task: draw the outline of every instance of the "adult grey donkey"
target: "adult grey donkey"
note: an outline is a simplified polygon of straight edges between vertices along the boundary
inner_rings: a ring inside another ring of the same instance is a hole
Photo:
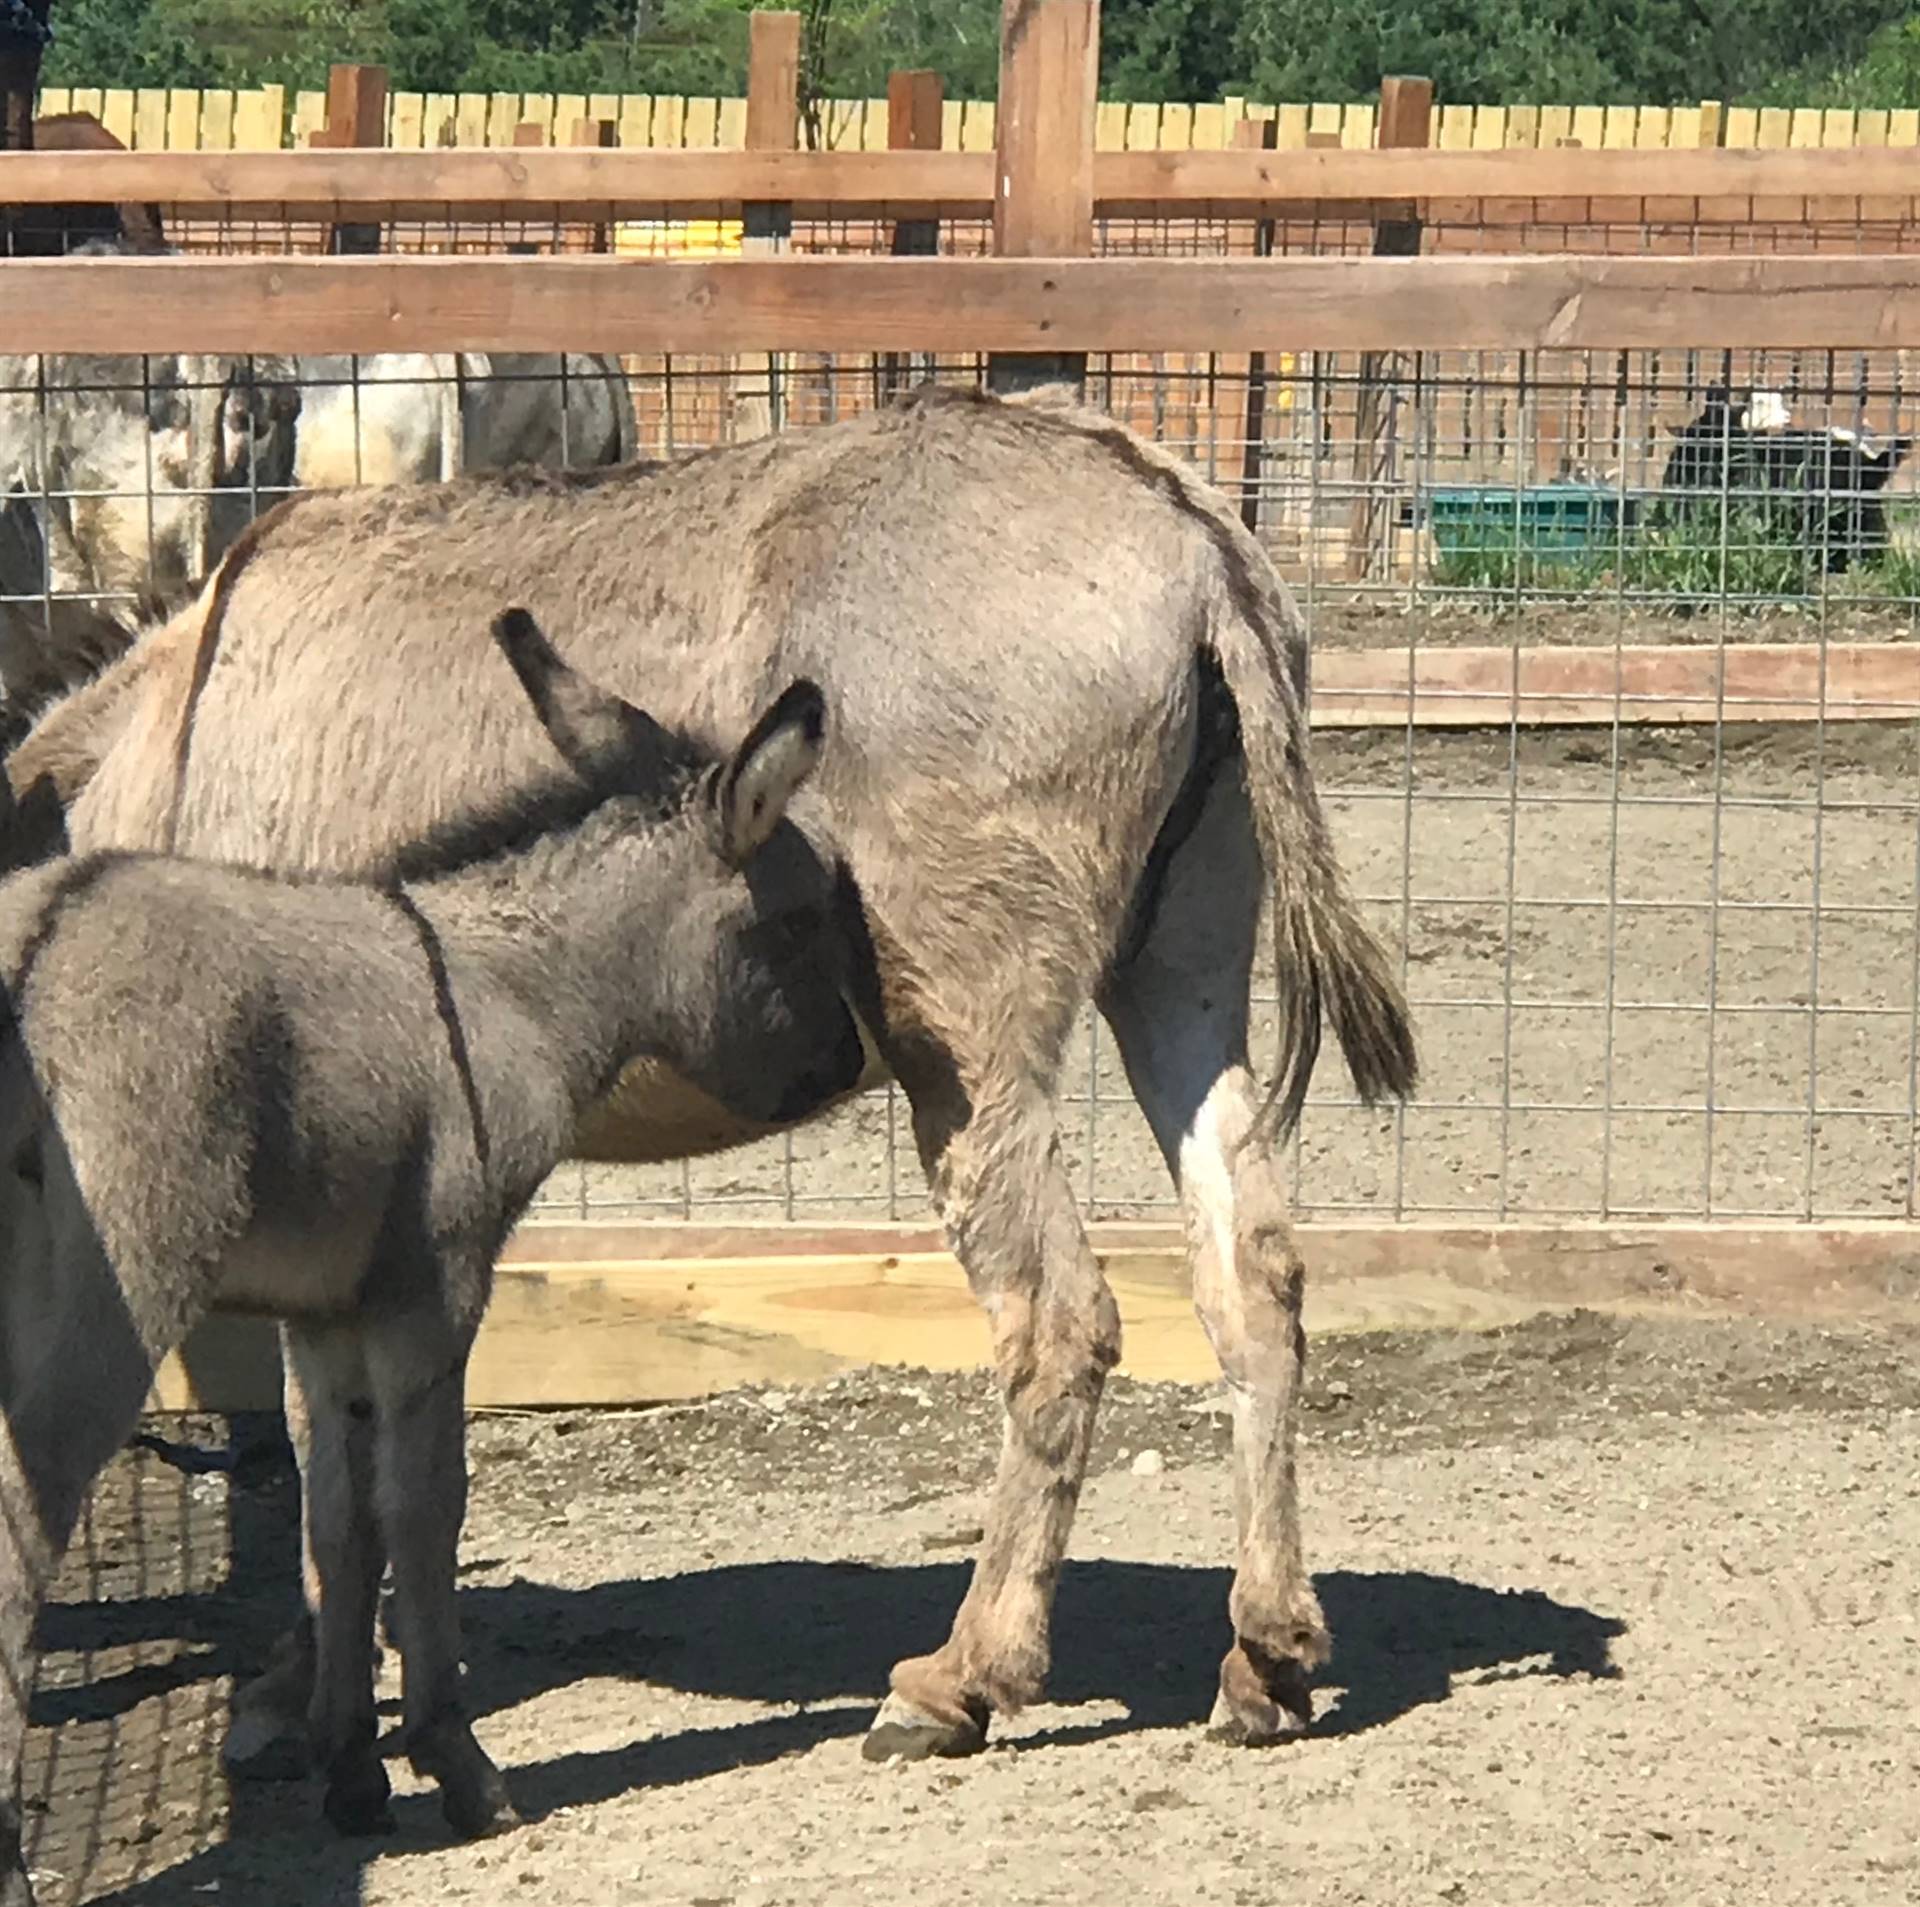
[[[311,1722],[332,1821],[349,1832],[383,1824],[389,1787],[375,1744],[372,1633],[384,1545],[393,1562],[408,1752],[438,1782],[449,1821],[471,1835],[512,1821],[506,1787],[463,1714],[453,1582],[466,1493],[462,1379],[500,1244],[569,1145],[577,1118],[637,1053],[659,1054],[750,1121],[797,1118],[848,1087],[863,1064],[859,1032],[845,1006],[841,887],[784,813],[820,752],[824,701],[812,683],[794,682],[722,765],[566,668],[522,611],[494,629],[566,770],[535,766],[510,795],[393,856],[383,885],[304,881],[151,855],[98,852],[44,862],[0,886],[0,969],[9,1010],[0,1057],[0,1632],[0,1907],[29,1907],[18,1789],[36,1611],[92,1477],[132,1430],[159,1363],[211,1307],[279,1314],[316,1424],[309,1536],[321,1592]]]
[[[966,1752],[982,1744],[990,1715],[1036,1697],[1048,1666],[1050,1609],[1105,1376],[1119,1354],[1119,1317],[1077,1213],[1053,1103],[1071,1025],[1096,998],[1182,1193],[1196,1299],[1233,1399],[1239,1554],[1214,1729],[1231,1741],[1268,1742],[1304,1727],[1328,1636],[1302,1553],[1294,1487],[1302,1277],[1274,1146],[1296,1120],[1328,1020],[1365,1099],[1407,1095],[1416,1072],[1401,992],[1342,884],[1309,764],[1305,630],[1287,589],[1225,499],[1133,432],[1052,392],[1019,402],[928,389],[878,413],[637,470],[520,476],[314,497],[283,508],[233,550],[206,596],[49,714],[8,763],[17,789],[47,781],[67,806],[76,844],[162,844],[291,870],[374,866],[409,830],[524,776],[533,747],[461,633],[500,600],[523,600],[606,680],[718,746],[741,734],[774,684],[805,673],[833,691],[836,741],[817,781],[819,839],[852,871],[874,957],[854,1003],[880,1058],[910,1097],[918,1149],[956,1251],[989,1315],[1007,1419],[1001,1465],[971,1586],[946,1643],[899,1666],[867,1746],[874,1755]],[[764,1132],[657,1065],[635,1068],[582,1125],[576,1155],[641,1161],[717,1148]],[[1266,894],[1278,928],[1279,1068],[1264,1086],[1248,1068],[1249,978]],[[229,1754],[244,1761],[299,1714],[306,1659],[299,1647],[245,1698]],[[287,1399],[298,1446],[307,1414],[292,1372]]]

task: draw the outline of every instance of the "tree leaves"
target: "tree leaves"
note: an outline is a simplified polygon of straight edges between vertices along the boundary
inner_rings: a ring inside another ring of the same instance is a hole
[[[1894,105],[1920,98],[1920,6],[1906,0],[1520,0],[1103,0],[1102,85],[1109,98],[1200,100],[1232,90],[1275,101],[1362,99],[1374,96],[1385,72],[1426,73],[1446,102],[1685,103],[1706,97],[1815,104]],[[342,58],[382,62],[400,89],[737,94],[744,87],[749,0],[57,0],[57,37],[42,77],[55,85],[323,85],[328,63]],[[938,69],[952,97],[991,98],[996,87],[1001,0],[810,0],[818,16],[809,84],[826,96],[879,94],[892,67]]]

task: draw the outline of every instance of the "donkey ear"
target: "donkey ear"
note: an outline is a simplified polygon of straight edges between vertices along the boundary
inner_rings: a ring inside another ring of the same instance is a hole
[[[825,701],[821,690],[809,680],[795,681],[761,717],[724,769],[714,786],[720,850],[730,865],[741,867],[777,828],[791,799],[817,766],[825,729]]]
[[[558,655],[530,613],[523,608],[509,608],[496,619],[491,632],[523,686],[543,727],[563,758],[591,786],[609,785],[640,790],[658,781],[672,753],[669,736],[650,716],[579,674]]]

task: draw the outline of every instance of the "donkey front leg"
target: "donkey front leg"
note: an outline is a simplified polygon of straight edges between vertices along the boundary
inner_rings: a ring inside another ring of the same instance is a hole
[[[963,1755],[983,1746],[990,1711],[1012,1712],[1040,1694],[1048,1667],[1051,1602],[1078,1500],[1104,1380],[1120,1354],[1118,1309],[1090,1248],[1073,1199],[1051,1105],[1040,1091],[1028,1088],[994,1101],[976,1099],[965,1127],[942,1142],[930,1138],[944,1109],[917,1098],[914,1109],[931,1180],[956,1251],[991,1322],[995,1361],[1005,1409],[1003,1449],[974,1576],[947,1643],[932,1655],[900,1662],[891,1675],[892,1690],[864,1744],[868,1759]]]
[[[306,1403],[303,1519],[312,1576],[314,1657],[309,1727],[313,1757],[326,1777],[324,1812],[339,1834],[353,1836],[391,1831],[390,1783],[378,1750],[372,1654],[382,1556],[376,1521],[373,1390],[359,1331],[344,1323],[301,1323],[288,1326],[285,1337],[289,1363]]]
[[[436,1313],[418,1312],[384,1321],[367,1333],[367,1352],[375,1394],[380,1512],[394,1574],[394,1626],[403,1666],[406,1743],[413,1769],[440,1785],[444,1817],[462,1838],[477,1838],[518,1824],[503,1777],[474,1736],[462,1696],[461,1642],[455,1591],[459,1541],[468,1495],[464,1435],[464,1379],[475,1326]],[[483,1289],[484,1267],[469,1282]]]

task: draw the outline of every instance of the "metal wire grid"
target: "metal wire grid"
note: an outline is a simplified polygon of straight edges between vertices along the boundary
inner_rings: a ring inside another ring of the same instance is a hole
[[[229,1485],[225,1476],[185,1474],[139,1450],[126,1452],[101,1476],[90,1496],[42,1623],[43,1644],[22,1773],[26,1856],[44,1902],[88,1899],[141,1882],[216,1839],[227,1807],[216,1758],[227,1702],[207,1641],[236,1619],[231,1609],[209,1618],[202,1601],[226,1579],[230,1552]]]
[[[1749,200],[1750,216],[1737,220],[1682,213],[1673,202],[1561,198],[1429,201],[1420,236],[1425,253],[1574,253],[1617,256],[1858,255],[1920,251],[1920,199]],[[378,226],[380,250],[400,255],[614,252],[632,256],[705,256],[737,251],[743,232],[744,206],[719,199],[707,206],[624,207],[620,215],[490,217],[450,205],[440,214],[416,213]],[[1198,209],[1178,216],[1116,215],[1095,220],[1092,246],[1097,256],[1354,255],[1373,251],[1373,221],[1331,203],[1322,209],[1283,205],[1267,221]],[[186,254],[303,255],[327,251],[333,221],[290,208],[278,215],[176,214],[167,225],[167,242]],[[882,214],[794,219],[784,242],[793,251],[842,255],[891,252],[898,220]],[[986,256],[993,251],[991,219],[966,215],[935,220],[937,251],[948,256]],[[93,234],[76,227],[74,243]]]
[[[1322,1073],[1292,1165],[1308,1210],[1491,1216],[1915,1216],[1916,964],[1920,962],[1920,840],[1912,770],[1920,713],[1908,697],[1830,699],[1828,660],[1840,641],[1911,642],[1920,613],[1911,471],[1887,489],[1888,547],[1836,552],[1828,518],[1785,538],[1765,516],[1778,497],[1728,481],[1649,560],[1628,506],[1658,504],[1671,434],[1698,415],[1709,387],[1775,392],[1802,428],[1912,429],[1912,367],[1901,354],[1428,354],[1366,359],[1274,353],[1264,358],[1096,358],[1091,395],[1244,499],[1266,544],[1299,589],[1320,651],[1404,656],[1400,725],[1322,737],[1322,778],[1372,915],[1400,952],[1427,1038],[1429,1083],[1414,1110],[1384,1118],[1350,1104],[1336,1064]],[[547,1209],[714,1215],[914,1215],[924,1198],[902,1108],[890,1093],[771,1147],[649,1172],[570,1168],[548,1189]],[[742,419],[794,428],[865,410],[904,376],[977,380],[979,358],[785,355],[764,360],[627,359],[643,453],[668,456],[737,436]],[[1692,645],[1720,657],[1781,637],[1818,649],[1817,686],[1799,696],[1809,720],[1748,735],[1741,695],[1718,677],[1708,719],[1677,730],[1645,727],[1626,665],[1636,644]],[[1062,1113],[1092,1208],[1116,1214],[1164,1210],[1170,1196],[1101,1029],[1089,1022],[1078,1034]],[[1455,691],[1418,685],[1423,657],[1456,645],[1505,647],[1514,658],[1502,766],[1488,768],[1489,732],[1435,734],[1418,718]],[[1534,729],[1519,666],[1536,643],[1612,652],[1613,695],[1584,730]],[[1612,531],[1573,556],[1526,543],[1530,493],[1574,477],[1616,499]],[[1432,502],[1463,484],[1512,501],[1512,535],[1463,552],[1436,533]],[[1526,965],[1571,919],[1600,972],[1556,989]],[[1527,856],[1556,827],[1591,891],[1539,886]],[[1685,923],[1701,937],[1685,964],[1663,977],[1648,934]],[[1790,861],[1756,892],[1746,860],[1755,828],[1769,844],[1794,843]],[[1164,222],[1106,222],[1102,243],[1115,250],[1166,244]],[[45,577],[0,596],[0,616],[54,605]],[[1234,248],[1245,224],[1192,222],[1192,249]],[[1666,893],[1647,875],[1704,859],[1704,886]],[[1456,838],[1464,862],[1500,878],[1441,878],[1431,863]],[[1877,873],[1863,888],[1834,841],[1852,831]],[[985,226],[943,232],[951,249],[985,243]],[[1766,957],[1763,924],[1795,938]],[[861,236],[851,227],[824,236],[845,250]],[[1470,762],[1479,786],[1449,786]]]

